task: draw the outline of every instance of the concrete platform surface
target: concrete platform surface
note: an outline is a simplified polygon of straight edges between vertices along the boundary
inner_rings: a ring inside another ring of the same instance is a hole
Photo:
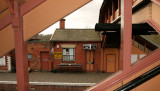
[[[66,73],[68,72],[60,73],[44,72],[32,72],[30,73],[29,74],[29,78],[30,82],[53,82],[68,83],[96,83],[104,79],[112,74],[113,73],[98,73],[94,72],[84,73]],[[1,71],[0,76],[0,81],[16,81],[16,73],[2,73]]]

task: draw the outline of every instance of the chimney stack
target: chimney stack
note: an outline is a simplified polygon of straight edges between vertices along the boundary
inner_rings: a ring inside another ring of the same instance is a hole
[[[60,29],[65,29],[65,19],[61,19],[60,22]]]

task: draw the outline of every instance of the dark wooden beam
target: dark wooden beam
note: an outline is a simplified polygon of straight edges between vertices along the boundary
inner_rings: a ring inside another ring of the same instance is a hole
[[[120,26],[122,25],[118,24],[104,23],[98,23],[100,24],[96,24],[95,29],[95,31],[107,31],[102,34],[104,35],[119,35],[120,33]],[[158,34],[154,29],[155,28],[152,28],[149,24],[145,23],[140,23],[142,24],[132,24],[132,35],[145,35]],[[115,32],[110,32],[113,31]]]
[[[121,24],[107,23],[97,23],[95,26],[95,31],[119,31],[120,29]],[[140,30],[138,31],[143,30],[147,30],[154,31],[154,27],[153,29],[148,23],[141,23],[139,24],[132,24],[133,27],[131,28],[134,30]]]
[[[109,35],[116,36],[120,36],[120,32],[103,32],[102,35]]]
[[[146,35],[159,34],[155,31],[132,31],[132,36],[139,35]],[[120,34],[120,32],[114,31],[112,32],[103,32],[102,35],[112,35],[119,36]]]
[[[116,31],[119,31],[120,29],[120,24],[116,24],[106,23],[97,23],[95,26],[95,31],[114,31],[112,30]]]

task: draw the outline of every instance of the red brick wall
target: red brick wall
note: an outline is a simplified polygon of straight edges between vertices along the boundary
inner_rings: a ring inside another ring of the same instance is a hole
[[[54,51],[55,52],[62,52],[62,49],[61,44],[75,44],[76,45],[75,50],[75,63],[78,64],[82,64],[83,66],[83,71],[85,71],[86,67],[86,52],[84,51],[87,51],[83,49],[83,44],[97,44],[98,45],[98,49],[94,51],[96,52],[94,52],[95,54],[94,53],[95,57],[94,55],[95,60],[94,67],[94,71],[99,71],[100,69],[99,65],[100,67],[100,52],[101,54],[100,49],[101,45],[100,42],[63,42],[59,43],[58,41],[54,47],[53,45]],[[58,68],[58,64],[65,63],[61,61],[63,60],[61,59],[54,59],[53,57],[53,68],[56,69]],[[57,45],[59,45],[59,48],[57,48]]]
[[[49,53],[51,49],[51,45],[48,41],[48,43],[28,43],[28,53],[32,54],[32,58],[33,59],[29,60],[30,63],[30,67],[31,69],[40,71],[41,67],[41,63],[40,52],[45,51],[49,51]]]
[[[0,91],[18,91],[16,89],[16,85],[4,84],[0,84]]]
[[[52,85],[48,86],[34,85],[30,85],[30,91],[81,91],[85,90],[88,86],[56,86]],[[17,91],[17,87],[16,89],[17,86],[16,85],[12,85],[6,84],[7,85],[1,84],[0,87],[0,91]]]
[[[28,42],[28,46],[27,51],[28,49],[28,54],[32,54],[32,59],[29,60],[30,69],[32,69],[34,71],[40,71],[41,69],[41,60],[40,53],[42,52],[46,52],[46,51],[50,53],[52,47],[50,42]],[[15,55],[10,55],[15,53],[14,52],[13,50],[12,53],[11,52],[6,55],[8,55],[12,57],[13,58],[11,60],[12,62],[14,58],[13,57]],[[7,69],[7,66],[0,66],[0,70],[4,70]],[[50,61],[52,60],[50,56],[49,62]],[[13,68],[13,63],[12,66]]]
[[[75,50],[75,61],[76,59],[75,63],[78,64],[82,64],[83,66],[83,71],[85,71],[86,67],[86,50],[83,49],[83,44],[97,44],[98,49],[94,51],[94,57],[95,61],[94,64],[94,71],[99,71],[100,69],[100,60],[101,56],[100,56],[101,54],[100,50],[101,46],[100,42],[63,42],[59,43],[56,43],[56,46],[53,46],[54,50],[54,52],[62,52],[62,49],[61,44],[74,44],[76,45]],[[33,43],[28,43],[28,49],[27,49],[29,54],[32,54],[32,59],[29,60],[30,64],[30,68],[34,71],[40,71],[41,69],[41,61],[40,52],[47,51],[50,53],[52,47],[51,43],[47,42],[49,43],[41,43],[37,42],[39,43],[33,42],[35,43],[31,42]],[[50,59],[48,60],[52,61],[52,69],[56,69],[58,68],[58,64],[61,64],[62,63],[62,59],[54,59],[54,55],[48,54],[50,55]],[[59,48],[57,48],[57,45],[59,45]]]
[[[8,70],[8,66],[7,65],[5,66],[0,66],[0,70]]]

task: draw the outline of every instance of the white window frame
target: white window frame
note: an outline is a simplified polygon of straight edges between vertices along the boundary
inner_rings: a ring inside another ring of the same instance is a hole
[[[135,63],[138,59],[138,54],[131,54],[131,64]]]
[[[146,54],[140,54],[139,58],[140,56],[140,59],[146,56]]]
[[[75,62],[75,48],[63,48],[62,51],[62,61],[65,62],[65,61],[70,62]],[[68,50],[72,49],[73,49],[73,53],[71,54],[70,55],[70,51]],[[67,60],[64,58],[65,56],[68,57],[68,60]],[[67,53],[63,50],[67,50],[69,51]],[[73,59],[71,59],[69,58],[73,57]]]
[[[0,58],[0,66],[6,66],[6,60],[5,56],[4,56]]]

